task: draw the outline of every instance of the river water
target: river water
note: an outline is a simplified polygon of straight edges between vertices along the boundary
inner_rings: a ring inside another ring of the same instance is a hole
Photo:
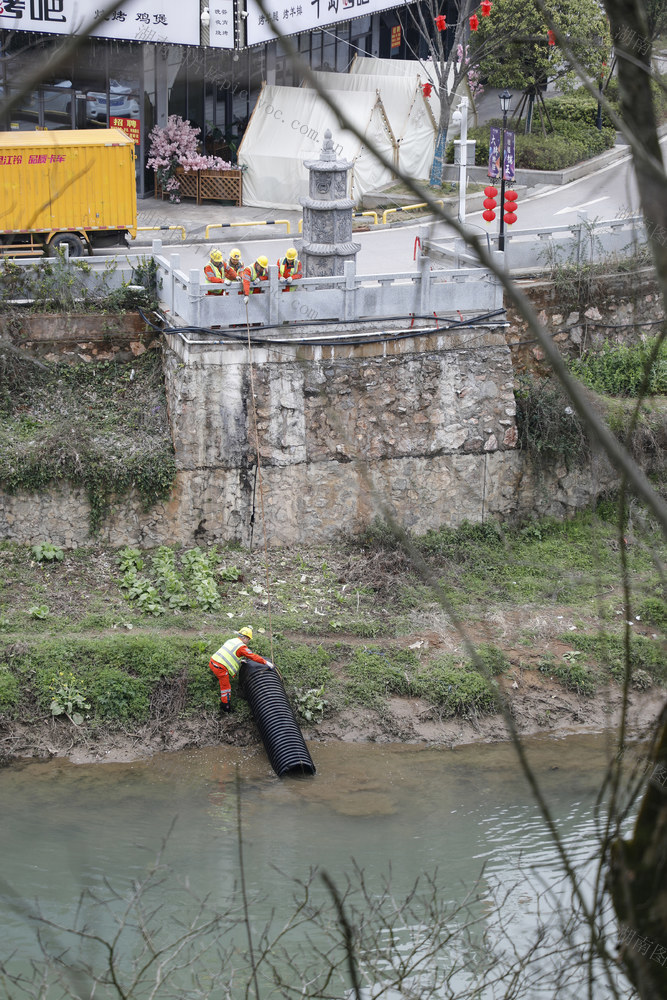
[[[328,961],[317,950],[342,938],[331,894],[320,874],[326,872],[345,899],[344,910],[357,927],[363,912],[367,922],[358,937],[365,997],[375,996],[401,959],[410,970],[401,988],[387,989],[386,998],[466,995],[490,967],[480,998],[508,997],[507,985],[489,985],[488,978],[519,966],[511,951],[530,948],[540,925],[546,941],[526,978],[525,997],[583,997],[583,973],[568,968],[581,931],[565,926],[577,907],[511,744],[443,747],[335,743],[308,744],[318,772],[314,777],[278,780],[261,747],[193,750],[126,764],[73,765],[63,760],[17,764],[0,771],[0,827],[5,897],[1,953],[10,972],[35,981],[44,976],[53,986],[43,997],[60,997],[53,957],[62,954],[66,988],[85,996],[90,987],[73,984],[71,969],[91,964],[99,971],[101,953],[59,928],[84,928],[109,939],[124,919],[118,946],[118,967],[127,978],[147,942],[153,951],[177,939],[188,921],[218,920],[203,930],[183,969],[156,991],[155,998],[244,997],[248,981],[248,924],[255,958],[282,927],[284,934],[261,963],[258,990],[262,998],[287,995],[267,982],[283,976],[295,987],[309,977],[321,977]],[[612,750],[608,736],[591,735],[527,740],[529,758],[587,896],[597,853],[595,802]],[[327,996],[345,997],[351,980],[344,969],[328,984]],[[284,929],[297,904],[307,892],[306,922]],[[598,970],[593,996],[600,1000],[612,995]],[[142,879],[144,918],[132,897]],[[475,895],[466,913],[457,910],[470,891]],[[439,976],[457,966],[447,987]],[[417,903],[405,904],[417,881]],[[452,940],[434,948],[434,943],[456,931]],[[117,996],[99,986],[95,997]],[[153,995],[141,985],[132,997]],[[475,921],[467,936],[461,929],[471,918]],[[147,876],[160,851],[159,869]],[[155,962],[146,976],[154,983]]]

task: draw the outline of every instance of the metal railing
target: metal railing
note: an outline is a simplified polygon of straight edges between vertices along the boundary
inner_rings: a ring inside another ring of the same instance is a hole
[[[186,231],[184,227],[179,225],[160,225],[158,226],[145,226],[137,227],[137,232],[159,231],[180,230],[182,234],[181,239],[184,242],[186,238]]]
[[[208,239],[210,230],[220,228],[239,228],[259,226],[281,225],[285,225],[286,229],[286,235],[290,235],[291,231],[291,226],[289,220],[267,220],[263,221],[237,222],[216,224],[209,224],[205,230],[205,239]]]
[[[386,224],[388,215],[400,212],[407,212],[420,209],[427,207],[430,207],[429,203],[418,203],[410,205],[397,207],[384,210],[382,217],[382,224]],[[437,199],[436,204],[444,205],[444,199]]]

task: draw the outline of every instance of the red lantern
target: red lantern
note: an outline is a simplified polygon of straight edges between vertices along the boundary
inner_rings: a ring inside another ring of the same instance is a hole
[[[508,225],[512,225],[517,221],[517,217],[516,213],[518,197],[516,191],[512,190],[508,190],[505,194],[504,213],[504,220]]]
[[[432,84],[428,82],[422,86],[423,93],[425,97],[430,97],[432,92]]]
[[[435,18],[435,24],[439,33],[447,29],[446,18],[444,15],[440,15]]]
[[[483,204],[485,209],[483,216],[486,222],[492,222],[496,217],[495,209],[496,207],[496,197],[498,193],[497,188],[489,184],[484,190],[486,197]]]
[[[470,30],[473,32],[477,32],[479,25],[479,20],[476,14],[474,14],[469,18]]]
[[[551,47],[556,45],[556,39],[555,34],[553,30],[548,30],[547,34],[548,36],[548,43]]]
[[[488,17],[490,14],[492,5],[491,0],[482,0],[481,7],[481,13],[483,17]]]

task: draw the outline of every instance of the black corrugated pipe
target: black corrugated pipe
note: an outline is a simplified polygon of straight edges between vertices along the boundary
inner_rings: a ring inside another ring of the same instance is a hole
[[[243,659],[239,673],[240,694],[247,700],[261,736],[271,764],[278,776],[306,774],[315,774],[316,770],[280,677],[276,670],[272,670],[263,665]]]

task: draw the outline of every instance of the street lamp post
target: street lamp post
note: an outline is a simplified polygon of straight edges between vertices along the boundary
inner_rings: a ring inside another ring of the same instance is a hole
[[[498,247],[499,251],[505,251],[504,220],[505,182],[505,134],[507,123],[507,118],[511,103],[512,96],[506,88],[499,97],[503,116],[503,120],[501,137],[500,152],[501,185],[500,198],[500,217]]]
[[[468,100],[466,96],[462,96],[459,106],[452,116],[453,123],[460,122],[459,161],[459,211],[458,218],[461,223],[465,222],[466,214],[466,194],[467,180],[466,176],[467,154]]]

